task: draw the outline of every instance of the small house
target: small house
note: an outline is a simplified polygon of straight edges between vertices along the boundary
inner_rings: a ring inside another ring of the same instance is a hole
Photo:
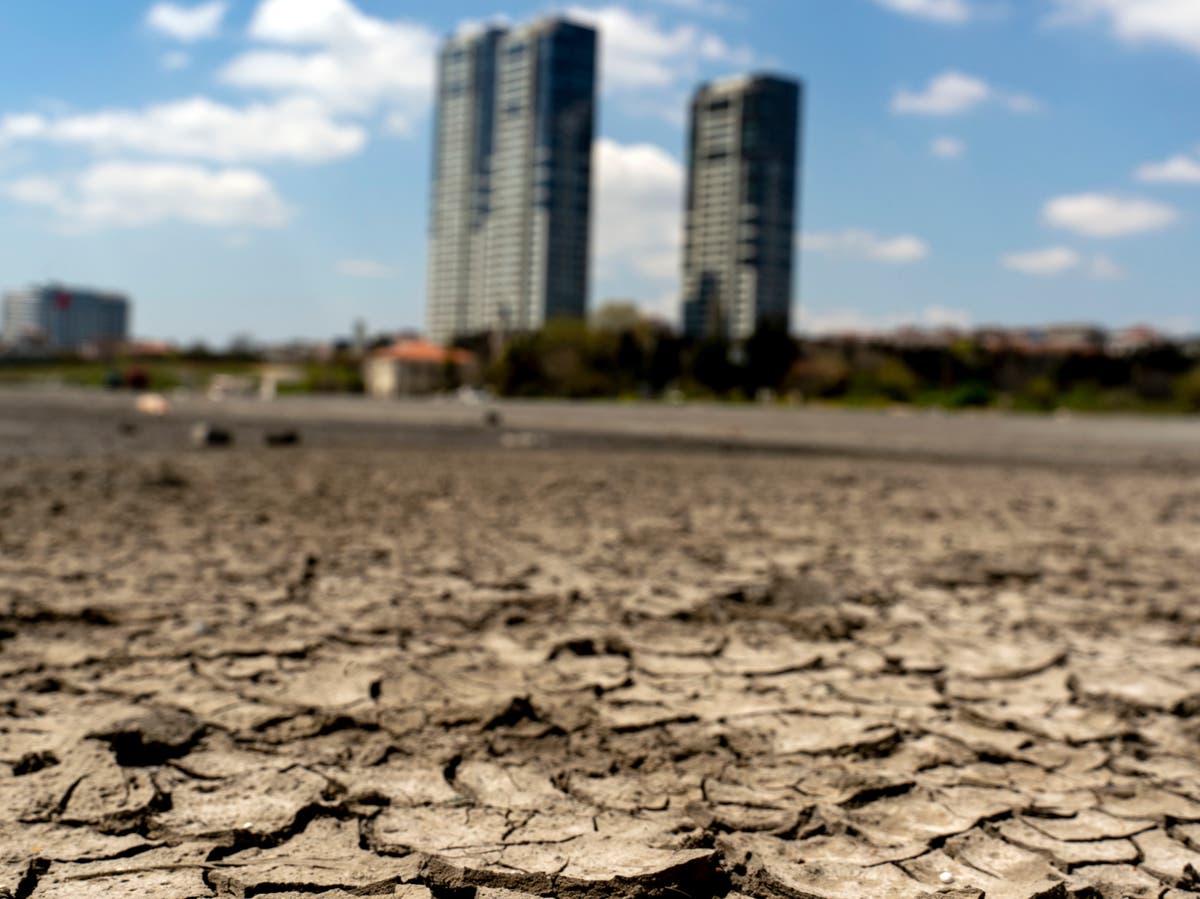
[[[366,391],[369,395],[379,397],[409,396],[435,393],[454,389],[465,384],[474,385],[480,376],[477,358],[472,352],[461,349],[443,347],[420,339],[406,339],[372,352],[363,363],[363,378]]]

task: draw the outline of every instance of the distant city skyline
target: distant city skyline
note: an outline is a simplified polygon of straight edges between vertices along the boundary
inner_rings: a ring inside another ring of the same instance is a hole
[[[633,297],[649,312],[677,322],[681,294],[687,98],[695,84],[751,70],[794,72],[811,88],[805,135],[804,222],[795,295],[803,299],[794,330],[1093,321],[1113,328],[1141,321],[1174,331],[1200,332],[1195,286],[1199,281],[1200,139],[1192,101],[1200,63],[1200,24],[1190,3],[1164,0],[1149,17],[1134,0],[867,0],[727,3],[722,0],[606,0],[555,5],[460,0],[421,10],[397,0],[204,0],[192,3],[64,0],[55,4],[9,4],[0,22],[0,289],[53,280],[121,291],[137,303],[136,335],[221,343],[242,332],[267,340],[344,334],[358,317],[380,331],[420,327],[424,321],[435,54],[444,35],[498,21],[508,25],[559,11],[600,33],[600,113],[595,141],[591,307],[610,297]]]

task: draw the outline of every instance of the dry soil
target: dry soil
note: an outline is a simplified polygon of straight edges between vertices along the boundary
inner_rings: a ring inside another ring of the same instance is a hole
[[[188,448],[189,419],[136,420],[128,403],[52,407],[0,396],[0,897],[402,896],[447,899],[570,897],[1072,897],[1182,897],[1200,886],[1200,466],[1109,464],[1072,458],[930,461],[876,444],[868,454],[757,452],[600,443],[484,427],[451,438],[300,424],[301,445],[267,449],[244,417],[233,420],[231,449]]]

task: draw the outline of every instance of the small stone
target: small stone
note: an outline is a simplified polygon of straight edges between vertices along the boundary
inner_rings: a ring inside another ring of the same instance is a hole
[[[948,871],[944,871],[939,874],[939,879],[942,883],[949,884],[954,881],[954,875]]]
[[[204,422],[199,422],[192,427],[190,437],[194,446],[201,447],[227,446],[231,444],[233,439],[231,433],[224,429],[212,426]]]
[[[205,733],[205,726],[187,711],[171,707],[151,707],[140,715],[89,735],[109,744],[114,752],[117,764],[124,767],[140,767],[160,765],[167,760],[187,754]]]
[[[159,394],[153,393],[138,395],[135,405],[138,412],[144,415],[157,416],[165,415],[169,410],[169,405],[166,399]]]
[[[269,447],[279,447],[294,446],[300,443],[300,433],[292,428],[287,430],[269,431],[265,433],[264,438],[265,444]]]

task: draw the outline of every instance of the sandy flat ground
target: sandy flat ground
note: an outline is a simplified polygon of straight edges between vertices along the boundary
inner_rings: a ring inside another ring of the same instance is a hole
[[[1200,436],[1195,421],[919,416],[786,410],[501,404],[499,427],[483,424],[483,408],[447,403],[180,401],[161,419],[138,418],[127,395],[0,392],[0,811],[0,897],[388,896],[499,899],[535,896],[970,897],[1180,897],[1200,890]],[[200,417],[232,430],[231,449],[190,448],[188,430]],[[300,446],[266,449],[264,432],[294,427]]]

